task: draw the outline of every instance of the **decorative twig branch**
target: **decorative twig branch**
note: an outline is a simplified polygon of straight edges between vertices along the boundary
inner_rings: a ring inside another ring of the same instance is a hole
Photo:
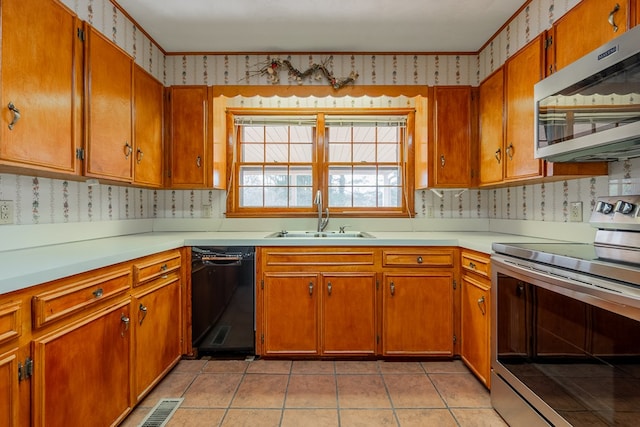
[[[273,58],[264,66],[259,71],[260,74],[267,75],[272,84],[277,84],[279,81],[279,71],[283,68],[287,68],[289,76],[296,80],[298,84],[302,84],[303,79],[309,76],[314,76],[317,81],[324,77],[335,90],[339,89],[347,84],[354,82],[359,76],[357,72],[352,71],[348,77],[344,78],[338,78],[334,77],[332,72],[323,64],[312,64],[311,67],[304,71],[300,71],[293,66],[289,60],[284,60],[277,58]]]

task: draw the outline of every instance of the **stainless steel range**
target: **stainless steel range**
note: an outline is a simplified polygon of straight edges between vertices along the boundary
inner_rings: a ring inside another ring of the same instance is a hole
[[[640,196],[600,197],[589,222],[598,229],[594,244],[566,243],[540,244],[494,244],[492,259],[492,405],[511,426],[636,426],[640,424]]]

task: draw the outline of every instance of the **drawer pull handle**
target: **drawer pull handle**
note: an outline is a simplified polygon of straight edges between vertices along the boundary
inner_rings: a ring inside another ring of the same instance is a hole
[[[422,264],[423,262],[423,258],[420,256],[417,257],[417,262],[418,264]]]
[[[473,269],[474,271],[476,268],[476,267],[475,263],[471,262],[469,262],[469,268]]]
[[[613,9],[610,13],[608,19],[609,24],[612,26],[613,32],[617,32],[618,30],[618,26],[615,22],[615,14],[620,10],[620,6],[617,2]]]
[[[498,148],[495,153],[495,157],[497,161],[498,164],[502,163],[501,162],[501,150],[502,149]]]
[[[390,292],[391,296],[394,296],[395,294],[395,285],[393,281],[390,284]]]
[[[95,298],[99,298],[103,296],[103,289],[101,288],[99,288],[92,292]]]
[[[481,312],[483,316],[486,314],[486,310],[485,299],[483,295],[481,298],[479,298],[477,302]]]
[[[136,158],[137,164],[140,164],[142,160],[143,156],[143,152],[139,147],[137,150],[137,154]]]
[[[139,307],[139,311],[142,313],[141,317],[139,321],[139,324],[142,325],[145,318],[146,318],[147,312],[147,307],[141,303],[140,303]]]
[[[21,117],[20,112],[15,106],[13,102],[9,102],[8,107],[8,108],[12,113],[13,115],[12,120],[8,126],[9,130],[13,130],[13,129],[15,125]]]
[[[124,339],[125,334],[129,329],[130,321],[129,317],[128,317],[123,313],[121,316],[121,321],[124,325],[124,328],[121,333],[121,337],[123,337]]]
[[[126,141],[124,147],[124,154],[126,159],[128,159],[131,154],[133,150],[132,144],[131,146],[128,142],[129,141]]]
[[[166,272],[168,270],[168,266],[166,263],[160,267],[161,272]],[[167,278],[168,276],[167,274],[163,274],[162,277],[163,278]]]
[[[313,282],[309,282],[309,294],[310,296],[313,295]]]
[[[201,156],[197,156],[196,161],[196,165],[199,169],[201,166]]]
[[[328,282],[327,291],[328,289],[328,295],[331,295],[332,293],[332,286],[331,282]]]

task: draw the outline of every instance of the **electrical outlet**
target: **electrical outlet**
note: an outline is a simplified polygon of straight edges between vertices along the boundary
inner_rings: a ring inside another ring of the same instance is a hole
[[[569,218],[570,222],[582,222],[583,220],[583,211],[582,202],[571,202],[570,205],[570,213]]]
[[[13,224],[14,221],[13,216],[13,201],[6,201],[0,200],[0,224]]]
[[[434,218],[434,207],[432,206],[427,206],[426,209],[426,217],[429,218]]]
[[[205,218],[212,218],[213,216],[213,208],[211,204],[203,204],[202,207],[202,217]]]

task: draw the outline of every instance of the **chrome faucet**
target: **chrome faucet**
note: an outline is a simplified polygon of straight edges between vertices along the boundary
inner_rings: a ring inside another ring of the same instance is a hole
[[[316,204],[318,208],[318,217],[317,232],[321,232],[327,227],[329,219],[329,208],[326,208],[326,218],[322,219],[322,211],[323,213],[322,206],[323,205],[322,198],[322,194],[320,190],[317,190],[316,196],[314,200],[314,204]]]

